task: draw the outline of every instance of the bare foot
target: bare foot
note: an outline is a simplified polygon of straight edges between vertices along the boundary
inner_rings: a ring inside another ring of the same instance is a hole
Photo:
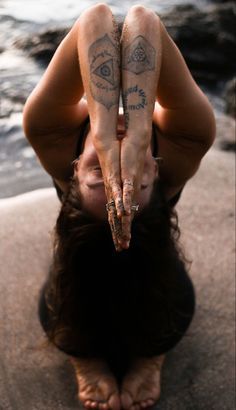
[[[156,356],[149,358],[139,358],[133,361],[131,367],[125,376],[122,383],[121,394],[121,407],[125,410],[137,410],[144,409],[147,407],[153,406],[160,396],[160,381],[161,371],[162,365],[164,361],[164,355],[160,356]]]
[[[121,406],[118,388],[116,380],[105,361],[97,359],[78,359],[73,358],[71,361],[75,368],[79,390],[79,399],[87,409],[112,410],[120,410]]]

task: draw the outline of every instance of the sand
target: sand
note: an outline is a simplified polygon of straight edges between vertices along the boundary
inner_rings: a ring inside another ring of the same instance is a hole
[[[175,349],[169,353],[163,370],[162,397],[155,409],[168,410],[234,410],[234,362],[235,340],[234,336],[235,262],[234,252],[235,240],[234,206],[235,196],[235,163],[234,154],[230,152],[223,152],[215,145],[204,158],[200,169],[193,179],[187,184],[178,207],[183,242],[188,256],[192,261],[190,271],[197,293],[197,310],[193,321],[187,333]],[[45,339],[37,317],[37,302],[39,291],[47,274],[51,257],[51,238],[59,207],[59,203],[53,188],[48,188],[35,191],[12,198],[0,200],[0,366],[0,410],[41,410],[78,409],[77,390],[74,372],[66,356],[55,348],[44,348],[40,345]]]

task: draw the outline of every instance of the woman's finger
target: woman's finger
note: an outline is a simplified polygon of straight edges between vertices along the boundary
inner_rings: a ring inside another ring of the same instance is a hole
[[[116,182],[113,182],[111,186],[112,196],[115,203],[116,213],[118,218],[121,218],[124,214],[124,210],[123,199],[122,190],[120,184]]]
[[[122,235],[121,221],[120,220],[117,216],[116,212],[115,205],[110,205],[108,209],[108,219],[111,230],[113,240],[115,247],[117,251],[121,251],[122,249],[120,243]]]
[[[122,232],[122,241],[120,244],[124,249],[128,249],[129,247],[131,236],[131,229],[132,215],[125,215],[121,218]]]
[[[131,215],[132,199],[133,201],[134,191],[134,184],[132,180],[130,179],[125,179],[123,182],[123,202],[124,210],[126,215]]]

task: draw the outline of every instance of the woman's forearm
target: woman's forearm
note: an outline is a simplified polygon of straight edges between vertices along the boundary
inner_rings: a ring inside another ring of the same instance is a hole
[[[122,194],[120,176],[120,143],[117,138],[117,123],[119,106],[120,86],[120,42],[117,25],[109,7],[104,4],[99,4],[91,8],[82,15],[79,24],[79,35],[78,52],[84,88],[88,103],[88,108],[90,119],[92,137],[95,148],[97,152],[103,175],[106,194],[108,202],[115,201],[117,214],[121,215],[123,211],[122,200]]]
[[[140,187],[146,151],[150,144],[152,129],[152,120],[156,94],[156,90],[160,71],[161,53],[161,47],[159,26],[159,22],[158,18],[154,12],[141,6],[134,6],[130,10],[125,19],[121,37],[122,57],[122,93],[126,131],[126,137],[122,140],[121,155],[121,175],[124,188],[123,196],[126,212],[131,205],[131,199],[134,203]]]
[[[92,132],[99,149],[99,141],[101,144],[101,148],[105,148],[104,145],[109,144],[116,139],[116,129],[119,104],[120,84],[120,48],[118,32],[114,19],[110,10],[106,5],[102,4],[83,13],[79,22],[79,33],[78,52],[84,88],[87,99]]]
[[[144,135],[149,139],[152,126],[152,118],[160,69],[161,53],[161,49],[160,34],[158,28],[158,18],[155,13],[141,6],[133,6],[130,10],[126,17],[124,24],[121,41],[122,51],[122,94],[127,135],[142,142]]]
[[[141,181],[137,175],[141,173],[145,149],[150,144],[152,120],[156,123],[160,131],[160,135],[158,139],[159,154],[163,159],[159,174],[165,185],[167,197],[173,196],[198,169],[201,159],[212,144],[215,133],[215,124],[213,111],[207,99],[194,80],[179,50],[168,34],[159,17],[149,10],[141,6],[133,6],[129,12],[125,21],[122,38],[122,91],[126,121],[127,137],[122,143],[121,156],[121,169],[124,169],[122,180],[129,176],[136,175],[136,182]],[[126,158],[129,158],[129,169],[124,164]],[[153,111],[153,105],[156,99],[158,103]]]

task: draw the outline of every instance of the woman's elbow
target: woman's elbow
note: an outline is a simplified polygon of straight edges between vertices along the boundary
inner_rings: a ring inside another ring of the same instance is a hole
[[[209,105],[204,117],[204,122],[203,126],[204,130],[203,137],[203,144],[205,145],[206,151],[210,149],[210,148],[213,144],[215,140],[216,134],[216,122],[214,112],[211,106]]]

